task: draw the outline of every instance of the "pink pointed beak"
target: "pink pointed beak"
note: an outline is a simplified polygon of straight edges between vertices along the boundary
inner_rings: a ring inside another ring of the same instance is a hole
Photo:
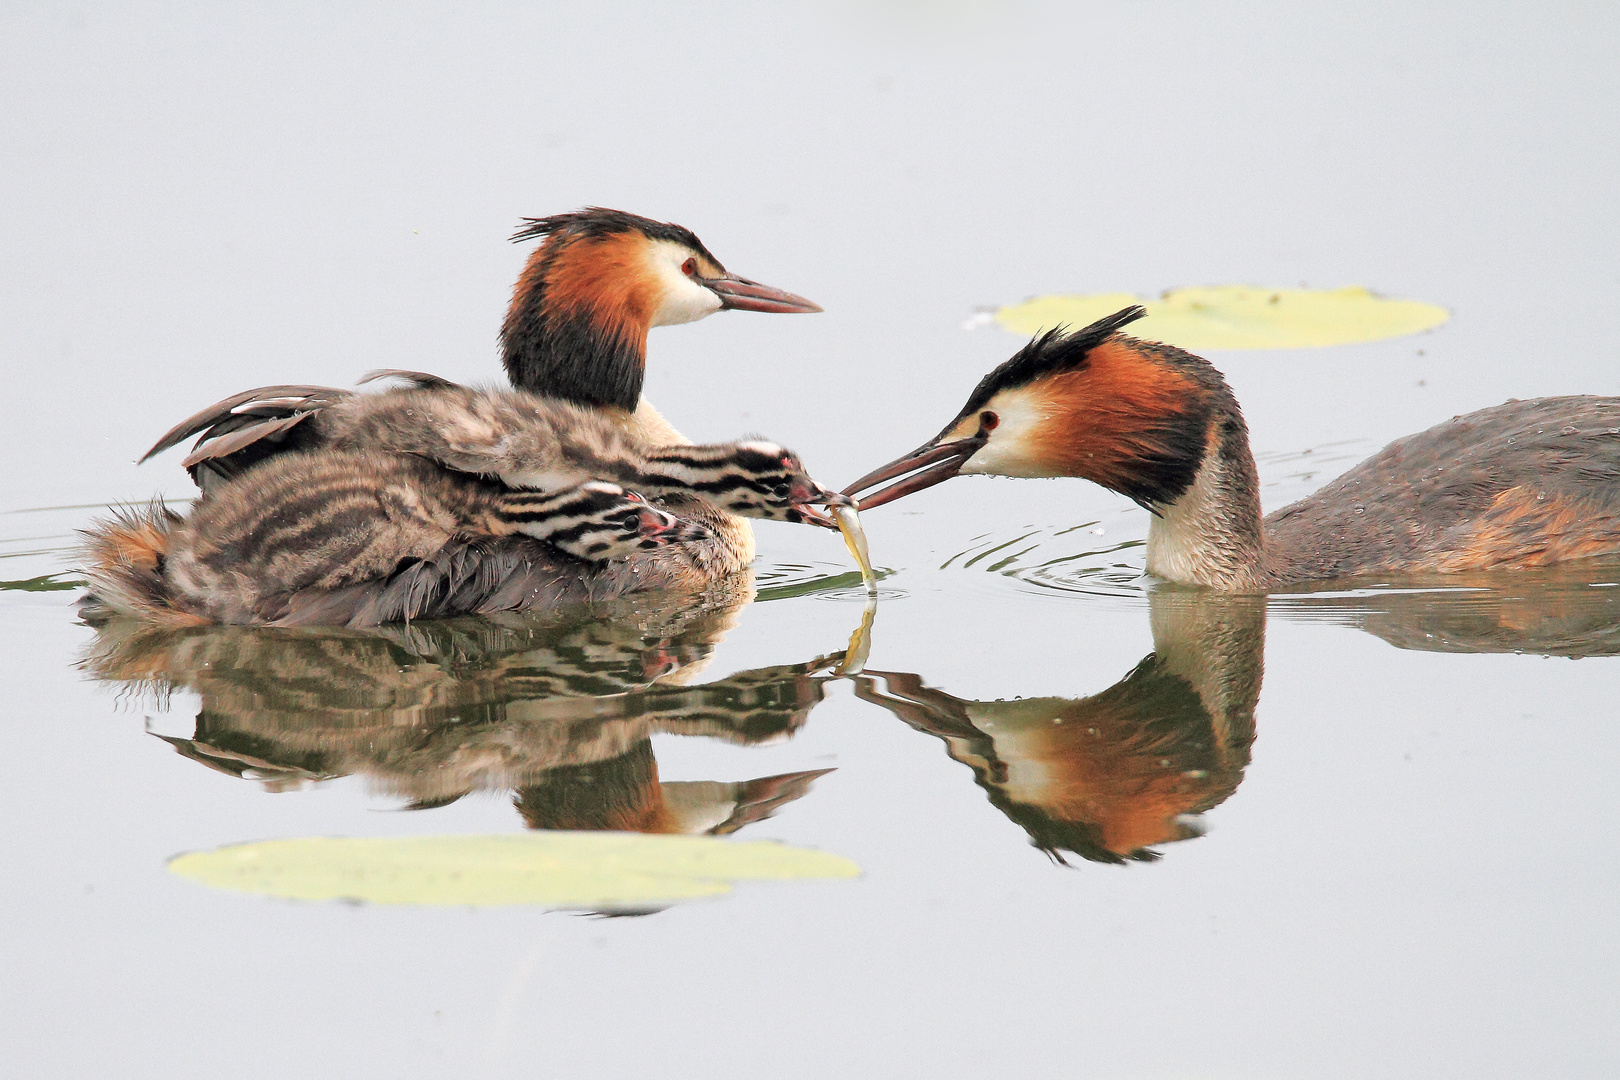
[[[899,481],[870,495],[858,498],[858,507],[864,511],[938,484],[958,474],[967,461],[986,444],[995,425],[993,414],[984,414],[989,419],[981,419],[979,430],[972,436],[947,442],[933,441],[867,474],[844,489],[844,495],[857,496],[859,492],[891,480]]]
[[[815,313],[823,311],[820,306],[798,295],[728,274],[717,278],[699,278],[700,282],[716,294],[722,301],[721,310],[743,310],[773,313]]]

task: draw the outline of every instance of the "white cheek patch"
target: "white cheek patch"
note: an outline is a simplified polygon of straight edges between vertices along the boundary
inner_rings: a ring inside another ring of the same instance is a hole
[[[674,325],[696,321],[719,310],[722,302],[718,295],[695,282],[680,269],[692,254],[687,248],[672,241],[662,240],[650,242],[647,258],[661,287],[662,296],[651,320],[650,326]]]
[[[1015,393],[1004,393],[996,396],[980,411],[995,411],[1000,423],[991,433],[988,442],[965,463],[960,471],[965,474],[991,474],[1027,478],[1044,478],[1062,474],[1039,462],[1037,432],[1050,418],[1032,399]]]

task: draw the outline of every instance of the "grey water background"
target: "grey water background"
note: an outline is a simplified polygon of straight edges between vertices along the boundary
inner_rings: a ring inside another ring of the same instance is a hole
[[[137,469],[131,462],[172,421],[235,390],[277,381],[343,384],[380,365],[494,380],[496,326],[526,249],[504,243],[520,217],[603,203],[690,225],[731,270],[813,297],[827,314],[793,319],[735,314],[653,333],[647,396],[697,440],[761,431],[798,449],[820,479],[839,484],[929,437],[1018,338],[969,324],[976,309],[1043,292],[1156,291],[1184,284],[1350,285],[1446,305],[1453,320],[1422,337],[1320,350],[1214,354],[1246,409],[1271,508],[1305,493],[1393,437],[1507,397],[1620,392],[1616,257],[1620,15],[1605,5],[915,5],[311,5],[232,13],[207,5],[7,5],[0,13],[0,429],[0,579],[49,575],[96,504],[190,494],[175,454]],[[199,702],[183,692],[165,701],[88,679],[75,664],[92,640],[64,591],[0,591],[7,689],[0,998],[10,1076],[662,1076],[1597,1077],[1616,1074],[1616,659],[1401,649],[1365,628],[1393,599],[1284,597],[1271,602],[1254,752],[1240,788],[1154,864],[1057,866],[1035,849],[941,746],[834,681],[799,733],[759,748],[660,734],[653,741],[664,780],[728,780],[834,766],[808,794],[744,833],[830,850],[861,863],[860,881],[758,885],[640,918],[287,903],[206,891],[165,871],[174,853],[279,836],[518,831],[522,823],[500,792],[413,814],[354,776],[281,792],[202,768],[148,733],[189,736]],[[874,559],[888,570],[869,663],[974,701],[1103,693],[1155,647],[1140,569],[1143,512],[1082,482],[956,481],[867,517]],[[856,596],[815,584],[848,568],[837,538],[800,528],[761,527],[761,585],[806,585],[743,609],[702,680],[839,650],[861,616]],[[1416,619],[1469,604],[1498,628],[1539,604],[1487,587],[1418,597]],[[1602,615],[1612,581],[1592,580],[1556,602]]]

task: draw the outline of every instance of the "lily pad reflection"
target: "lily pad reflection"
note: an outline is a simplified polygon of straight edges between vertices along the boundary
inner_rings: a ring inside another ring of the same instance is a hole
[[[551,832],[519,835],[340,838],[319,837],[266,841],[177,856],[168,866],[183,878],[224,890],[302,900],[345,900],[387,904],[447,906],[539,905],[552,908],[610,909],[643,907],[727,893],[734,881],[851,878],[860,872],[854,863],[835,855],[769,842],[735,842],[706,837],[574,832]]]

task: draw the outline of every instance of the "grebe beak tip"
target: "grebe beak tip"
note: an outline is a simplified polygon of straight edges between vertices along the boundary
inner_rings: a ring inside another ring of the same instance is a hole
[[[942,443],[932,442],[867,474],[844,489],[843,494],[856,497],[862,491],[891,480],[899,481],[869,495],[859,497],[859,509],[871,509],[915,492],[938,484],[958,474],[963,466],[986,442],[987,434],[982,432],[974,436]]]
[[[721,299],[721,310],[742,310],[772,313],[818,313],[824,310],[821,306],[801,296],[745,279],[728,275],[724,277],[703,279],[702,283]]]

